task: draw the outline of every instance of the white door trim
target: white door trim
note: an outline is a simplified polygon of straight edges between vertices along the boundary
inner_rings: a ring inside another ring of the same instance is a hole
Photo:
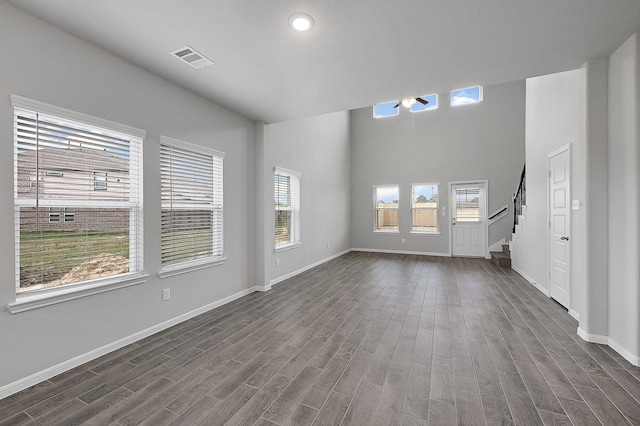
[[[551,184],[550,167],[550,162],[552,158],[567,151],[568,155],[569,174],[568,179],[569,204],[571,201],[571,168],[572,164],[571,159],[571,143],[569,143],[555,150],[547,155],[547,209],[546,216],[548,225],[546,234],[547,244],[547,271],[547,287],[548,297],[551,297],[552,277],[551,279],[552,270],[552,242],[550,234],[550,230],[551,218],[550,214],[551,204],[551,193],[550,188]],[[567,288],[567,299],[568,299],[566,308],[571,311],[571,257],[571,247],[569,246],[568,254],[569,280]],[[571,239],[571,206],[569,206],[569,236]]]
[[[453,225],[452,220],[454,212],[453,208],[452,208],[454,200],[451,199],[452,189],[453,185],[464,184],[471,184],[476,183],[484,185],[484,191],[483,195],[484,209],[481,210],[483,224],[484,242],[484,249],[483,247],[484,256],[487,260],[491,258],[489,251],[488,234],[488,222],[487,218],[488,206],[488,199],[489,185],[488,180],[477,180],[451,181],[448,183],[449,211],[450,209],[449,222],[449,252],[450,256],[453,256]]]

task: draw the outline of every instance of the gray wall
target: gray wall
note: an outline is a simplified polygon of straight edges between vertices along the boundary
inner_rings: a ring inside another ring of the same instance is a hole
[[[548,178],[548,155],[567,144],[571,144],[571,198],[584,201],[580,194],[584,189],[584,83],[584,70],[580,69],[531,79],[527,79],[526,159],[527,163],[526,186],[526,218],[515,242],[513,253],[513,264],[516,269],[533,282],[545,293],[549,294],[548,266],[549,262],[548,233]],[[579,280],[577,274],[584,273],[584,260],[580,268],[574,269],[574,262],[580,259],[580,247],[585,245],[585,234],[577,232],[581,222],[579,216],[584,216],[583,209],[571,214],[571,268],[570,309],[575,309],[574,301],[583,299],[584,291],[575,287],[572,283],[580,283],[584,288],[584,283]]]
[[[512,222],[512,195],[516,191],[524,161],[525,82],[520,81],[484,87],[484,101],[478,104],[453,108],[449,106],[449,94],[440,94],[439,109],[412,114],[402,107],[399,116],[373,119],[371,107],[352,111],[352,126],[351,237],[353,247],[370,250],[391,250],[449,255],[450,251],[450,211],[448,191],[448,181],[489,180],[488,215],[508,204],[510,215],[489,227],[489,245],[510,237]],[[440,236],[410,234],[410,183],[440,182],[440,206],[446,206],[446,217],[440,216]],[[400,184],[400,234],[384,235],[373,233],[372,185]]]
[[[0,388],[11,383],[155,325],[240,292],[254,285],[255,233],[253,216],[255,204],[254,143],[254,126],[252,122],[137,68],[103,51],[21,12],[6,4],[0,3],[0,52],[0,133],[2,137],[4,154],[0,157],[0,217],[6,218],[0,224],[0,237],[3,241],[0,265]],[[14,284],[14,236],[12,199],[13,195],[13,113],[9,97],[12,93],[146,130],[144,145],[145,271],[150,275],[147,283],[17,314],[10,314],[5,305],[15,301]],[[225,254],[228,259],[225,265],[160,280],[156,274],[160,267],[160,231],[159,140],[160,134],[213,148],[225,152]],[[171,287],[171,301],[161,302],[162,288]]]
[[[609,338],[611,346],[629,357],[635,357],[636,366],[640,361],[640,273],[638,268],[640,256],[640,217],[638,213],[640,206],[640,136],[639,132],[640,124],[640,44],[638,32],[611,55],[609,62]]]
[[[263,161],[257,166],[263,175],[258,178],[258,187],[262,188],[264,211],[261,222],[263,238],[259,238],[258,255],[264,258],[259,260],[258,285],[265,286],[275,283],[301,270],[330,258],[351,248],[349,228],[350,210],[350,120],[348,112],[340,112],[292,121],[265,125],[256,133],[263,138],[257,141],[258,155]],[[301,173],[301,246],[275,253],[274,220],[273,175],[275,165]],[[279,266],[275,265],[279,258]]]

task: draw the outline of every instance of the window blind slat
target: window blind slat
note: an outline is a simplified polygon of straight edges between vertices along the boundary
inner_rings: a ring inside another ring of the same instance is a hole
[[[15,156],[16,292],[30,291],[77,283],[91,279],[142,271],[142,194],[142,140],[136,137],[117,134],[108,130],[34,112],[15,108],[14,113],[15,140],[14,144]]]
[[[207,258],[222,259],[223,251],[222,184],[223,160],[214,155],[196,152],[171,143],[165,140],[161,145],[161,219],[162,234],[161,239],[161,248],[162,264],[166,266]]]

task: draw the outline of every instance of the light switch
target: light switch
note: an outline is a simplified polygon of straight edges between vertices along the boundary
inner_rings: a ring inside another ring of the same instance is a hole
[[[580,210],[580,201],[578,200],[572,200],[572,210],[576,211],[579,210]]]

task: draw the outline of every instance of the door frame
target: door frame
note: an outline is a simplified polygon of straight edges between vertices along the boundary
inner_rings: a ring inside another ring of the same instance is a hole
[[[547,206],[546,210],[547,226],[547,231],[546,235],[547,243],[547,296],[551,299],[552,273],[552,250],[551,225],[551,168],[550,163],[552,158],[567,151],[568,157],[568,166],[569,170],[568,177],[568,194],[569,202],[568,227],[570,239],[572,234],[571,221],[572,204],[571,192],[572,188],[571,181],[572,167],[571,142],[551,152],[547,156]],[[569,280],[567,288],[567,296],[568,302],[566,308],[571,313],[571,288],[572,284],[571,247],[569,243],[567,256],[568,260]]]
[[[488,180],[479,179],[476,180],[452,181],[448,182],[448,191],[450,215],[449,216],[449,256],[453,258],[453,223],[452,221],[454,209],[454,201],[452,189],[453,189],[453,185],[468,184],[480,184],[484,185],[484,190],[481,195],[481,201],[484,207],[481,211],[481,217],[483,224],[484,243],[483,252],[485,259],[490,259],[488,237],[488,196],[489,184]]]

